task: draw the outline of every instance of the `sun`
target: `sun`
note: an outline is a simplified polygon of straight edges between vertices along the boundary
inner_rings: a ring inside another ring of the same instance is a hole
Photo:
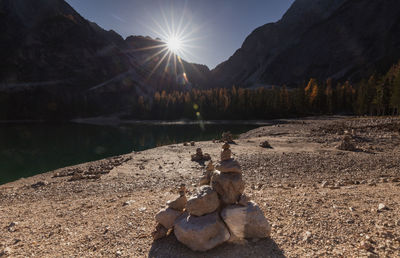
[[[173,36],[171,36],[167,41],[167,46],[169,50],[170,51],[175,53],[181,50],[182,46],[182,40],[177,37]]]

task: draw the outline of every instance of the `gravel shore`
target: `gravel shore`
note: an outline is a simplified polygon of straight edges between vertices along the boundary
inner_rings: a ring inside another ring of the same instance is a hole
[[[185,182],[189,191],[193,191],[205,169],[204,165],[191,161],[190,155],[195,153],[197,147],[210,154],[213,160],[218,160],[222,143],[198,142],[193,146],[171,145],[65,168],[6,184],[0,186],[0,256],[79,257],[93,256],[124,257],[303,257],[335,256],[352,257],[400,257],[400,119],[388,117],[382,118],[337,118],[333,117],[296,120],[279,120],[278,124],[258,128],[241,135],[231,147],[234,156],[242,165],[244,179],[247,183],[245,191],[261,207],[272,226],[272,235],[270,239],[246,242],[239,245],[225,244],[205,253],[195,253],[178,242],[173,235],[157,241],[152,240],[151,233],[155,225],[154,216],[174,194],[178,185]],[[350,137],[355,151],[341,150],[337,148],[346,136]],[[258,145],[266,140],[273,148],[263,148]]]

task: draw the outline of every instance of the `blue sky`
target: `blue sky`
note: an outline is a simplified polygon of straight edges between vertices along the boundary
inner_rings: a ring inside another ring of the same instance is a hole
[[[179,30],[184,38],[184,44],[182,57],[188,61],[207,65],[211,68],[226,60],[240,47],[247,36],[256,28],[267,23],[278,21],[295,0],[173,0],[65,0],[85,18],[98,24],[106,30],[112,29],[123,36],[138,35],[157,37],[167,40],[168,35]]]

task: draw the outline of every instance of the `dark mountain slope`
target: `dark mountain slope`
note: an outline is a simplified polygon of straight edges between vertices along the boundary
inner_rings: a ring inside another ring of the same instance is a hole
[[[1,118],[13,119],[34,118],[35,112],[44,114],[50,106],[52,116],[64,118],[66,114],[70,117],[119,112],[125,110],[131,110],[138,97],[151,98],[156,90],[167,89],[178,89],[182,87],[183,71],[188,79],[184,81],[185,85],[200,87],[209,78],[210,71],[206,67],[182,61],[179,70],[164,69],[167,65],[166,60],[157,67],[158,62],[167,50],[154,56],[155,50],[165,49],[165,43],[150,38],[138,37],[130,37],[126,40],[113,31],[106,31],[94,23],[87,21],[63,0],[0,0],[0,60],[0,100],[1,108],[10,110]],[[14,105],[13,109],[8,107]]]
[[[230,59],[216,67],[212,72],[214,81],[216,85],[230,86],[234,84],[245,86],[261,84],[298,84],[313,77],[323,80],[327,78],[357,80],[362,77],[370,75],[373,71],[386,69],[400,58],[400,29],[399,25],[400,9],[400,1],[392,0],[297,0],[287,12],[280,21],[259,27],[248,36],[243,45]]]

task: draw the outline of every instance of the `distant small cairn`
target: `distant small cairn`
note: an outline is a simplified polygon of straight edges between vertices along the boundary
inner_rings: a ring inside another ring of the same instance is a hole
[[[348,135],[345,135],[342,141],[337,147],[337,149],[345,151],[355,151],[357,150],[356,146],[352,143],[353,139],[352,136],[347,134]]]
[[[273,148],[269,143],[268,141],[264,141],[260,143],[260,147],[265,148],[273,149]]]
[[[231,144],[235,144],[235,142],[234,142],[232,133],[229,130],[228,132],[224,132],[222,133],[221,142],[223,142]]]
[[[201,148],[197,148],[195,154],[191,155],[191,159],[192,161],[201,162],[207,161],[211,160],[211,156],[207,153],[203,153]]]
[[[211,160],[207,165],[205,174],[200,179],[200,186],[194,194],[187,200],[185,194],[185,189],[179,188],[179,195],[173,200],[167,202],[167,207],[158,212],[155,217],[157,224],[156,228],[152,235],[155,240],[164,237],[173,232],[178,241],[182,243],[194,251],[207,251],[225,242],[241,243],[246,238],[258,239],[270,237],[271,231],[271,226],[258,205],[250,200],[244,193],[245,184],[242,178],[242,171],[238,162],[231,157],[231,152],[229,144],[225,143],[221,152],[221,160],[214,166]]]

